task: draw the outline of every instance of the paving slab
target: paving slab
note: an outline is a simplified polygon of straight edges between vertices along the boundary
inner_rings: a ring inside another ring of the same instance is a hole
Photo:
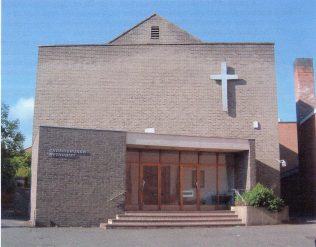
[[[266,226],[235,227],[215,228],[192,228],[170,229],[126,229],[104,230],[97,227],[93,228],[69,227],[35,228],[30,226],[29,222],[15,219],[2,220],[2,239],[1,246],[8,246],[12,247],[17,246],[46,246],[50,247],[55,246],[64,246],[89,247],[93,246],[130,247],[173,246],[190,247],[194,246],[209,247],[213,246],[220,247],[243,247],[247,246],[266,247],[289,247],[310,246],[315,247],[316,231],[316,221],[308,220],[293,224]]]

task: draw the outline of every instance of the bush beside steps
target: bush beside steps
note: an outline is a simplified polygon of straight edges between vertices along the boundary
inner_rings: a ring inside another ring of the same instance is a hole
[[[235,197],[235,205],[238,206],[245,206],[262,207],[267,209],[268,211],[273,212],[280,212],[284,207],[284,201],[280,198],[274,194],[273,190],[268,188],[263,185],[259,183],[257,183],[251,190],[244,192],[241,196],[241,197],[237,195]]]

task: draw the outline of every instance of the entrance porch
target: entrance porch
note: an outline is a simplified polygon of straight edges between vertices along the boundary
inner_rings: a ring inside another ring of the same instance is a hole
[[[233,202],[234,189],[243,190],[248,189],[255,183],[254,160],[254,143],[250,140],[178,136],[132,133],[127,133],[126,172],[126,187],[125,210],[128,211],[148,210],[175,211],[217,210],[228,209]]]

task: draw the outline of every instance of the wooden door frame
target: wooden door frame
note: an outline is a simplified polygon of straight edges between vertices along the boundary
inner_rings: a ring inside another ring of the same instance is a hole
[[[153,166],[157,167],[157,173],[158,171],[157,180],[157,204],[158,210],[161,210],[161,169],[162,165],[161,160],[161,150],[159,150],[159,159],[158,163],[152,162],[141,162],[142,152],[140,148],[139,153],[139,188],[138,192],[139,204],[139,210],[143,210],[144,204],[144,190],[143,186],[144,170],[144,166]],[[198,159],[197,163],[181,163],[181,151],[179,150],[178,164],[179,178],[179,209],[184,211],[183,204],[182,190],[183,186],[183,171],[184,167],[191,167],[195,168],[197,185],[196,188],[196,209],[199,210],[201,209],[200,180],[200,175],[201,167],[206,166],[200,164],[200,151],[195,151],[198,155]],[[216,157],[216,165],[215,163],[216,169],[216,204],[219,205],[219,158],[220,153],[215,151]]]
[[[217,200],[216,201],[218,207],[219,204],[219,153],[216,153],[216,196]]]

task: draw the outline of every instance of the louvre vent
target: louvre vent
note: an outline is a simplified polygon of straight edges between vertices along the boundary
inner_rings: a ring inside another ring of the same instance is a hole
[[[159,26],[152,26],[151,29],[151,39],[159,39]]]

